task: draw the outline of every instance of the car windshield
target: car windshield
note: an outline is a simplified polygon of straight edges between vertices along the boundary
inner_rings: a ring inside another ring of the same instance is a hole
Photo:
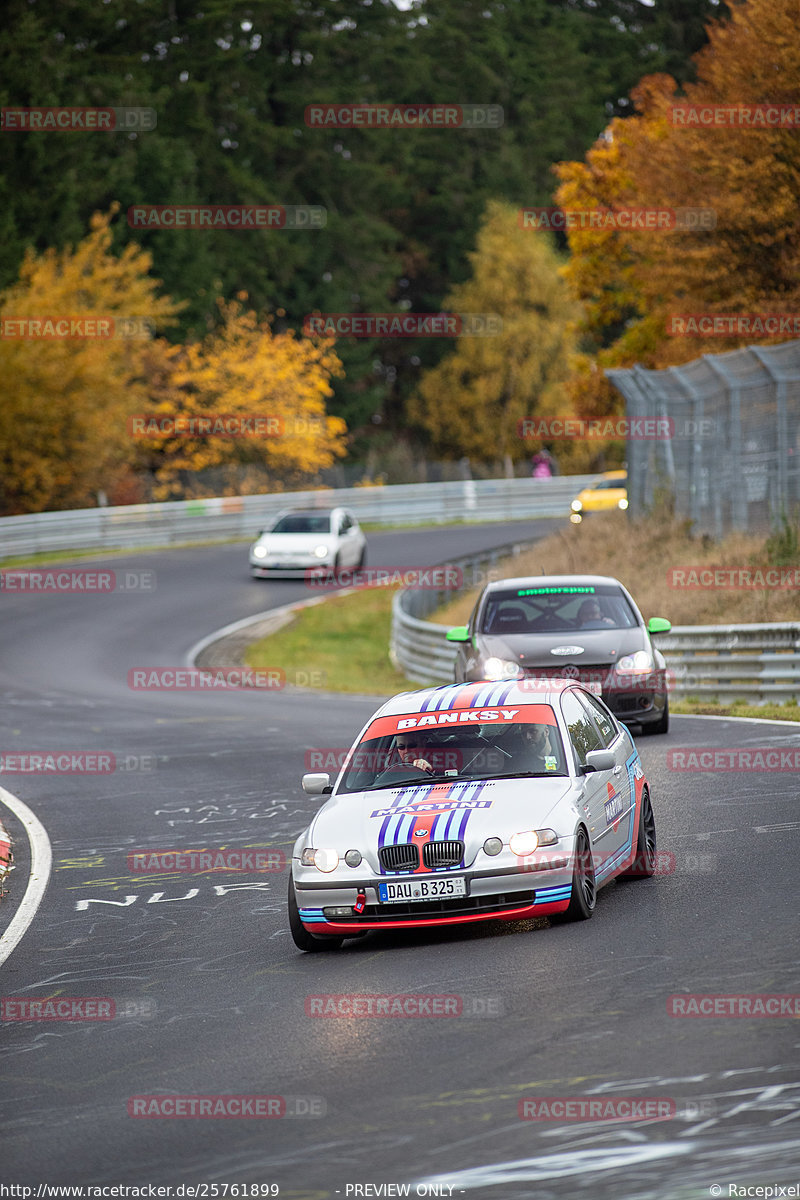
[[[301,533],[299,534],[314,533],[325,534],[330,532],[331,519],[329,514],[315,514],[295,513],[286,515],[278,520],[274,527],[269,532],[270,534]]]
[[[634,628],[638,622],[626,598],[619,588],[612,585],[596,585],[584,584],[551,586],[531,584],[531,586],[493,591],[488,596],[480,618],[480,632],[500,636],[507,634],[564,634],[597,630]]]
[[[460,723],[464,713],[420,714],[416,717],[456,718],[459,724],[419,730],[395,728],[400,721],[415,719],[407,717],[379,718],[370,726],[347,766],[338,792],[385,789],[407,784],[424,784],[428,781],[484,780],[520,776],[564,776],[568,774],[562,741],[552,709],[544,704],[515,710],[515,719],[496,721]]]
[[[594,488],[589,490],[627,489],[627,478],[620,478],[618,479],[611,479],[602,481],[596,484]]]

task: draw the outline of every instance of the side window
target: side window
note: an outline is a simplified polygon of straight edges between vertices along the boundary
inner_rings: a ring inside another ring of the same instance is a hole
[[[345,534],[350,529],[351,523],[350,518],[345,514],[341,516],[339,526],[339,534]]]
[[[561,702],[561,710],[567,724],[570,740],[578,766],[584,766],[586,762],[586,754],[590,751],[604,748],[600,735],[592,720],[574,692],[567,692],[562,695]]]
[[[612,718],[597,702],[593,696],[576,693],[578,699],[593,717],[602,739],[602,748],[609,748],[618,735],[618,730]]]

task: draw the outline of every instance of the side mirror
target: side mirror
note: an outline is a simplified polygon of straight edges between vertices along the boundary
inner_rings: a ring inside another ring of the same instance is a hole
[[[589,751],[586,756],[586,764],[584,768],[584,773],[591,771],[602,771],[613,770],[616,764],[616,760],[613,751],[606,749]]]
[[[460,626],[449,629],[446,635],[446,640],[455,643],[467,643],[471,640],[468,628],[468,626]]]
[[[308,773],[303,775],[301,783],[303,789],[306,794],[313,795],[319,795],[330,794],[332,790],[329,773],[325,772],[323,773]]]
[[[667,633],[672,629],[671,622],[665,618],[657,617],[653,617],[648,621],[647,630],[651,634]]]

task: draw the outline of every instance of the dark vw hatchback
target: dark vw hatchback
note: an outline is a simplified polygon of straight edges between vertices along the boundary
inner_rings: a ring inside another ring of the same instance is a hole
[[[652,645],[651,636],[670,631],[670,621],[654,616],[647,624],[629,593],[617,579],[600,576],[539,576],[501,580],[488,584],[477,601],[468,625],[449,629],[447,640],[458,644],[453,681],[465,682],[563,678],[578,681],[597,693],[621,721],[641,726],[643,732],[667,733],[669,721],[668,694],[664,656]]]

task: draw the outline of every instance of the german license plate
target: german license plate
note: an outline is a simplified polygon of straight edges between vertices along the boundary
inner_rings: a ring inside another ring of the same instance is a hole
[[[397,903],[454,898],[466,895],[466,884],[464,878],[447,877],[436,879],[418,879],[379,883],[378,888],[380,901],[384,903]]]

